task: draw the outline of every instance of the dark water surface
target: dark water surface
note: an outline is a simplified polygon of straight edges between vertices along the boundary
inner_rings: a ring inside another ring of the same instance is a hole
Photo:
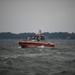
[[[28,48],[22,49],[18,44],[19,40],[0,40],[0,75],[75,75],[75,40],[49,40],[54,43],[55,43],[55,48],[40,47]]]

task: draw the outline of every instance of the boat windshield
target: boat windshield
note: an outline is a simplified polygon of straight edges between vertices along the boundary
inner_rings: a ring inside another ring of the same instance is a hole
[[[45,41],[45,36],[43,35],[36,35],[34,36],[29,36],[25,39],[28,41],[34,40],[35,41]]]

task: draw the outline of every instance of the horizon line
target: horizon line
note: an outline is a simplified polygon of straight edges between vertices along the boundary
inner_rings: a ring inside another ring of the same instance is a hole
[[[42,32],[42,33],[75,33],[75,32],[63,32],[63,31],[60,31],[60,32],[49,32],[47,31],[47,32]],[[13,33],[13,34],[20,34],[20,33],[16,33],[16,32],[14,33],[14,32],[9,32],[9,31],[6,31],[6,32],[0,32],[0,33]],[[21,32],[21,33],[36,33],[36,32]],[[37,32],[37,33],[39,33]]]

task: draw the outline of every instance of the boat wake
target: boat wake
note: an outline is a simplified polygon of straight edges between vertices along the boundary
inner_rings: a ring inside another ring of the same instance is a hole
[[[45,48],[45,46],[41,45],[43,46],[39,46],[36,48]]]

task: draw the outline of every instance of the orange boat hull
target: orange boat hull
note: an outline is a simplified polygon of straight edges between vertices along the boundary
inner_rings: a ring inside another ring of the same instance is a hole
[[[21,47],[25,47],[32,46],[43,46],[41,45],[48,47],[52,47],[56,46],[52,43],[41,42],[40,40],[40,42],[34,41],[20,41],[19,44]]]

